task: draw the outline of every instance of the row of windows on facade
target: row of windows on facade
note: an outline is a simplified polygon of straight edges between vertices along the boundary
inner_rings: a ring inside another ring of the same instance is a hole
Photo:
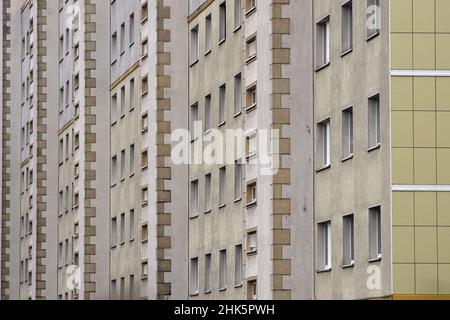
[[[20,189],[21,193],[24,193],[26,190],[27,192],[29,187],[33,182],[33,177],[34,179],[33,173],[33,169],[26,167],[24,171],[21,172]]]
[[[22,61],[24,60],[26,56],[28,56],[33,57],[34,37],[33,33],[34,29],[34,20],[33,16],[30,16],[28,20],[28,24],[24,26],[22,24],[22,40],[21,55]]]
[[[200,25],[197,25],[192,28],[190,32],[190,62],[193,64],[198,61],[200,49]],[[223,1],[219,6],[219,26],[218,41],[219,45],[225,41],[227,36],[227,1]],[[213,17],[211,13],[206,16],[204,23],[204,51],[206,55],[212,51],[213,36],[212,29]],[[234,24],[233,26],[235,31],[239,30],[242,24],[242,0],[234,0]],[[253,35],[246,40],[246,59],[249,60],[256,57],[256,36]],[[256,0],[245,0],[245,11],[247,16],[256,11]]]
[[[330,15],[316,23],[316,68],[322,68],[330,63],[331,49]],[[341,56],[349,52],[353,49],[353,36],[354,32],[353,17],[353,2],[351,0],[344,3],[341,7]],[[380,17],[379,0],[367,0],[366,4],[367,8],[367,40],[371,39],[380,33]]]
[[[326,221],[318,224],[317,232],[318,258],[318,272],[331,270],[332,266],[332,255],[333,243],[340,243],[332,240],[332,226],[331,221]],[[381,206],[377,206],[369,209],[368,213],[368,242],[369,246],[368,259],[371,262],[380,260],[382,252],[381,243]],[[355,218],[354,214],[343,216],[342,227],[342,267],[350,267],[354,265],[355,261],[355,240],[354,236],[355,224]]]
[[[70,189],[67,185],[63,190],[59,191],[58,204],[58,211],[60,216],[64,213],[69,213],[70,209],[75,210],[79,207],[79,201],[80,201],[78,192],[75,192],[75,187],[73,183],[72,184]]]
[[[243,284],[245,275],[244,274],[243,249],[241,244],[235,246],[234,253],[234,287],[241,287]],[[219,250],[219,254],[218,283],[217,290],[224,291],[227,289],[228,281],[227,272],[228,274],[227,255],[227,249]],[[200,290],[199,267],[199,258],[195,257],[190,260],[189,279],[189,287],[190,295],[198,295]],[[213,289],[212,272],[212,264],[213,258],[211,253],[209,253],[204,256],[204,266],[203,293],[207,294],[211,293]],[[249,297],[251,299],[257,299],[257,289],[256,280],[248,281]]]
[[[79,132],[74,132],[74,130],[73,129],[71,135],[68,134],[70,133],[66,133],[65,137],[61,138],[60,139],[59,141],[58,156],[60,166],[62,164],[69,159],[70,155],[73,155],[74,152],[79,149],[80,143],[80,136]]]
[[[233,100],[234,106],[233,115],[235,117],[241,114],[243,107],[243,103],[245,103],[245,110],[248,112],[252,111],[257,105],[257,87],[256,82],[246,88],[245,101],[242,98],[242,79],[241,74],[237,74],[234,78],[234,93]],[[228,111],[227,110],[227,85],[224,84],[219,87],[218,98],[218,104],[219,114],[218,125],[219,127],[225,124],[227,120]],[[202,121],[203,131],[206,132],[212,128],[212,116],[216,113],[212,110],[213,94],[211,93],[204,97],[204,120]],[[192,138],[194,139],[198,138],[199,133],[195,128],[195,124],[200,121],[200,116],[199,103],[197,102],[192,104],[190,110],[190,130]]]
[[[19,270],[19,280],[21,284],[25,283],[31,286],[32,280],[32,272],[31,267],[32,269],[32,263],[29,262],[32,261],[31,256],[28,258],[23,259],[20,263]]]
[[[127,47],[133,47],[135,40],[135,32],[136,28],[135,23],[135,16],[133,12],[128,19],[128,26],[124,21],[120,26],[120,37],[117,31],[113,31],[111,38],[111,64],[113,64],[117,61],[119,53],[122,56],[125,52]],[[127,41],[127,32],[128,34],[128,44]],[[125,31],[128,30],[128,32]]]
[[[135,221],[136,223],[135,216],[135,209],[131,209],[128,214],[128,218],[126,217],[127,215],[125,212],[121,213],[119,219],[116,217],[111,218],[111,247],[114,248],[119,244],[123,246],[126,242],[128,238],[129,243],[135,240],[135,228],[136,230]],[[141,234],[141,241],[146,241],[147,235]],[[142,228],[141,232],[146,231],[146,227]],[[128,229],[128,236],[127,238],[126,231]]]
[[[200,212],[200,204],[199,179],[196,179],[190,182],[190,217],[193,218],[198,216]],[[219,168],[219,182],[218,186],[219,190],[219,198],[218,207],[221,208],[227,205],[227,170],[226,166]],[[242,165],[240,161],[236,161],[234,167],[234,202],[241,200],[243,192],[242,187],[243,180],[242,171]],[[212,173],[210,172],[204,176],[204,213],[209,213],[212,209]],[[256,205],[257,201],[257,181],[252,181],[246,184],[246,206],[248,207]]]
[[[126,87],[124,84],[120,89],[120,95],[117,93],[113,94],[111,98],[111,124],[113,125],[117,122],[118,118],[118,114],[120,114],[120,118],[124,117],[127,104],[128,104],[128,110],[131,111],[136,107],[136,93],[135,80],[136,79],[132,78],[129,83],[129,87],[128,92]],[[120,98],[120,106],[118,103]]]
[[[62,268],[65,266],[69,266],[69,264],[79,265],[79,235],[77,232],[74,237],[69,238],[59,242],[58,245],[58,253],[57,257],[58,261],[57,262],[58,268]],[[78,228],[78,224],[76,224],[76,228]]]
[[[130,274],[127,278],[128,278],[128,285],[126,285],[126,281],[126,277],[120,277],[119,284],[117,279],[115,279],[111,280],[111,290],[110,299],[115,300],[131,300],[135,299],[136,295],[135,282],[135,276]]]
[[[32,134],[34,130],[34,123],[32,119],[28,121],[27,122],[21,129],[21,149],[22,149],[27,145],[29,145],[30,141],[30,137]]]
[[[135,173],[135,162],[136,158],[135,149],[135,144],[131,144],[129,147],[129,152],[127,157],[127,154],[126,149],[121,150],[120,155],[120,167],[119,176],[117,175],[118,169],[118,162],[119,160],[117,155],[114,155],[111,160],[111,186],[115,186],[118,181],[118,176],[121,182],[125,180],[127,171],[126,165],[127,163],[127,159],[128,157],[128,173],[130,177]],[[145,170],[148,166],[148,149],[141,151],[141,157],[140,155],[141,160],[140,165],[141,170]]]
[[[29,72],[29,73],[22,83],[21,92],[21,106],[23,107],[25,106],[25,102],[28,101],[28,105],[31,109],[33,105],[34,85],[33,87],[34,79],[34,70],[31,66]]]
[[[368,99],[368,150],[370,151],[380,146],[381,142],[380,104],[380,98],[378,94]],[[327,168],[331,165],[331,121],[330,118],[322,121],[317,124],[318,133],[317,137],[318,165],[319,170]],[[348,107],[342,111],[342,161],[346,160],[352,157],[354,152],[354,144],[353,139],[354,131],[353,116],[354,112],[353,107]]]

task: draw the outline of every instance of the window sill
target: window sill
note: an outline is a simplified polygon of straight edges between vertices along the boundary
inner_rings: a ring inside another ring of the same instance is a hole
[[[219,209],[222,209],[226,207],[226,204],[221,204],[223,205],[219,205]]]
[[[233,33],[235,33],[240,30],[242,26],[240,25],[236,27],[235,27],[233,31]]]
[[[331,164],[324,166],[317,169],[316,168],[316,173],[321,173],[319,172],[325,171],[331,168]]]
[[[242,113],[242,111],[238,111],[240,112],[235,113],[233,117],[234,118],[235,118],[239,117]]]
[[[210,129],[206,129],[204,132],[204,135],[207,135],[211,133],[211,128],[208,128]]]
[[[255,53],[254,55],[250,56],[245,60],[245,64],[247,65],[251,63],[257,59],[257,57]]]
[[[355,264],[354,263],[353,261],[352,263],[341,266],[343,268],[341,269],[346,269],[353,268]]]
[[[320,66],[316,67],[315,72],[318,72],[328,67],[329,65],[330,67],[330,62],[328,62]]]
[[[245,108],[246,113],[248,113],[254,110],[255,108],[256,110],[257,105],[255,104],[253,104]]]
[[[381,255],[379,256],[378,257],[369,259],[368,262],[371,263],[380,262],[382,260],[382,256]]]
[[[130,48],[134,45],[134,41],[129,44],[129,48]]]
[[[144,134],[148,132],[148,128],[144,128],[141,130],[141,134]]]
[[[141,94],[141,98],[143,98],[148,95],[148,91],[143,92]]]
[[[243,287],[243,283],[242,282],[239,284],[237,284],[233,287],[237,289],[239,288],[242,288]]]
[[[196,60],[191,62],[190,65],[190,67],[192,67],[198,63],[199,61],[198,57]]]
[[[141,171],[144,171],[148,169],[148,165],[141,167]]]
[[[223,44],[226,40],[226,38],[222,39],[221,39],[218,44],[219,46]]]
[[[134,177],[135,173],[133,172],[129,174],[129,178],[130,178]]]
[[[347,55],[353,51],[353,48],[350,48],[346,50],[341,53],[340,56],[343,57]]]
[[[226,123],[226,121],[224,121],[220,123],[219,124],[218,126],[219,128],[225,125]]]
[[[212,49],[208,49],[204,54],[204,56],[208,56],[212,51]]]
[[[191,297],[195,297],[199,296],[199,292],[195,292],[197,293],[190,293],[189,296]]]
[[[147,201],[143,203],[141,205],[142,208],[148,206],[148,201]]]
[[[124,182],[125,181],[125,177],[123,178],[121,178],[120,183]]]
[[[213,292],[210,290],[206,290],[208,291],[204,291],[204,294],[210,294]]]
[[[253,249],[255,250],[247,251],[246,254],[248,256],[252,256],[257,255],[257,249]]]
[[[208,209],[210,210],[207,210],[203,213],[206,214],[210,214],[212,211],[212,209]]]
[[[368,148],[367,152],[371,152],[381,148],[381,144],[379,142],[376,146],[370,147]]]
[[[111,186],[111,188],[113,188],[117,186],[117,183],[113,183]]]
[[[223,288],[219,288],[218,290],[219,292],[223,292],[227,290],[227,288],[225,287]]]
[[[111,123],[111,127],[116,125],[117,124],[117,120],[116,120]]]
[[[342,163],[346,162],[352,159],[353,159],[354,155],[353,153],[345,157],[341,160]]]
[[[123,119],[125,116],[125,114],[121,114],[120,119]]]
[[[142,19],[140,23],[143,24],[147,22],[148,20],[147,16],[146,18]]]
[[[246,17],[250,16],[251,15],[256,12],[256,7],[257,6],[253,7],[246,11],[245,16]]]
[[[143,54],[140,59],[142,60],[140,61],[144,61],[146,58],[147,60],[148,54]]]
[[[321,273],[327,273],[332,271],[332,268],[331,267],[329,268],[317,270],[316,269],[316,273],[320,274]]]
[[[117,248],[117,244],[113,245],[112,244],[111,249],[113,249]]]
[[[114,59],[111,63],[111,65],[115,65],[117,61],[117,59]]]
[[[377,32],[369,36],[368,35],[366,41],[368,42],[373,39],[379,36],[380,35],[380,31],[377,31]]]
[[[246,204],[246,208],[250,208],[256,206],[257,205],[257,201],[256,200],[252,202]]]
[[[189,217],[189,220],[194,220],[199,218],[199,214],[198,213]]]
[[[242,197],[238,198],[233,201],[236,203],[242,201]]]

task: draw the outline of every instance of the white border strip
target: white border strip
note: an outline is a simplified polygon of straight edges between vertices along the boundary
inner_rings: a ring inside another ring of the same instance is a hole
[[[392,185],[392,191],[400,191],[419,192],[450,192],[450,185]]]
[[[450,70],[391,70],[391,76],[396,76],[415,77],[450,77]]]

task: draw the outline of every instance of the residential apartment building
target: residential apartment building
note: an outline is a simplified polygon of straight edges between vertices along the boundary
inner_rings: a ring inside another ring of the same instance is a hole
[[[449,162],[450,52],[450,0],[302,0],[294,1],[216,0],[164,1],[138,0],[27,0],[2,2],[1,46],[2,194],[0,224],[0,299],[393,299],[416,298],[446,299],[450,297],[450,180]]]

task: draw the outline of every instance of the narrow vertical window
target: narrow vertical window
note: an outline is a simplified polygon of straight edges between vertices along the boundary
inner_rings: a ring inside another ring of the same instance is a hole
[[[126,151],[124,150],[121,151],[120,168],[120,178],[121,180],[125,179],[125,167],[126,155]]]
[[[120,54],[123,54],[125,51],[125,23],[122,23],[120,27]]]
[[[191,34],[190,48],[191,60],[190,58],[191,64],[192,64],[198,61],[199,45],[199,27],[198,25],[191,29],[190,35]]]
[[[224,166],[219,169],[219,206],[221,207],[226,205],[226,188],[227,187],[226,180],[226,167]]]
[[[111,124],[113,124],[117,122],[117,94],[114,94],[111,99]]]
[[[204,126],[204,130],[207,131],[211,129],[211,95],[207,95],[205,98],[205,115]]]
[[[371,38],[379,34],[381,25],[381,15],[380,11],[379,0],[367,0],[367,38]]]
[[[111,184],[114,185],[117,183],[117,156],[113,156],[112,158],[111,165]]]
[[[212,47],[212,16],[210,13],[205,19],[205,53],[207,53],[211,51]]]
[[[122,245],[125,241],[125,213],[121,213],[120,218],[120,242]]]
[[[133,144],[131,145],[130,146],[130,156],[129,161],[130,163],[129,170],[131,176],[134,172],[135,166],[135,145]]]
[[[225,1],[219,5],[219,43],[220,43],[226,39],[227,20],[226,13],[226,3]]]
[[[330,120],[328,119],[318,124],[318,149],[317,147],[318,152],[319,166],[320,168],[324,168],[330,166],[331,162],[331,158],[330,153],[331,146],[330,139],[331,141],[330,124]]]
[[[239,74],[234,77],[234,113],[235,115],[239,114],[242,110],[242,79],[241,74]]]
[[[130,103],[129,108],[130,110],[134,108],[136,103],[136,91],[135,80],[134,78],[130,80],[130,84],[129,103]]]
[[[130,241],[133,241],[135,237],[135,210],[133,209],[131,209],[129,214],[129,237]]]
[[[244,274],[243,271],[243,254],[242,245],[240,244],[235,246],[235,286],[241,286],[243,283]]]
[[[369,149],[374,148],[380,145],[381,141],[381,136],[380,129],[381,131],[380,118],[380,102],[379,95],[377,95],[370,98],[369,97],[368,104],[368,145]]]
[[[209,173],[205,175],[205,212],[210,212],[211,210],[211,173]]]
[[[353,45],[353,12],[352,1],[348,1],[348,2],[344,4],[341,8],[342,30],[342,53],[348,52],[348,51],[352,49]]]
[[[225,290],[226,288],[227,277],[226,272],[227,274],[227,254],[226,250],[220,250],[219,259],[219,289],[221,290]]]
[[[226,120],[226,86],[224,83],[219,89],[219,126],[225,124]]]
[[[130,46],[132,46],[133,45],[135,40],[134,41],[135,25],[135,19],[134,14],[133,12],[130,16],[129,21],[129,38]]]
[[[318,255],[319,262],[319,266],[320,270],[327,270],[331,269],[331,222],[327,221],[319,224],[318,227],[318,238],[319,236],[318,243],[319,247],[318,249],[319,257]]]
[[[353,108],[346,108],[342,113],[342,155],[343,159],[346,159],[353,155]]]
[[[197,295],[199,291],[199,279],[198,275],[199,273],[198,258],[192,258],[190,264],[190,294],[193,295]]]
[[[191,206],[190,204],[191,217],[195,217],[198,216],[199,210],[199,193],[198,186],[199,188],[198,180],[195,180],[191,182],[191,199],[190,197]]]
[[[211,291],[211,254],[206,254],[205,257],[205,283],[204,292],[206,293],[210,293]]]
[[[234,28],[235,30],[239,28],[241,26],[242,20],[242,4],[241,0],[234,0]]]
[[[381,258],[382,251],[381,244],[381,206],[377,206],[369,209],[369,259],[373,260]]]
[[[122,86],[120,92],[121,97],[120,98],[120,115],[121,117],[124,116],[125,112],[126,97],[126,93],[125,86]]]
[[[197,132],[196,128],[196,124],[197,124],[199,120],[199,116],[198,103],[195,103],[191,106],[190,111],[190,132],[192,141],[196,140],[199,136],[199,132]]]
[[[330,21],[328,17],[318,23],[316,27],[316,52],[317,68],[320,68],[330,63]]]
[[[236,159],[234,169],[235,167],[234,176],[234,199],[237,200],[241,199],[242,197],[242,164],[241,160],[237,160]]]
[[[348,215],[343,217],[343,266],[349,266],[354,264],[354,214]]]

